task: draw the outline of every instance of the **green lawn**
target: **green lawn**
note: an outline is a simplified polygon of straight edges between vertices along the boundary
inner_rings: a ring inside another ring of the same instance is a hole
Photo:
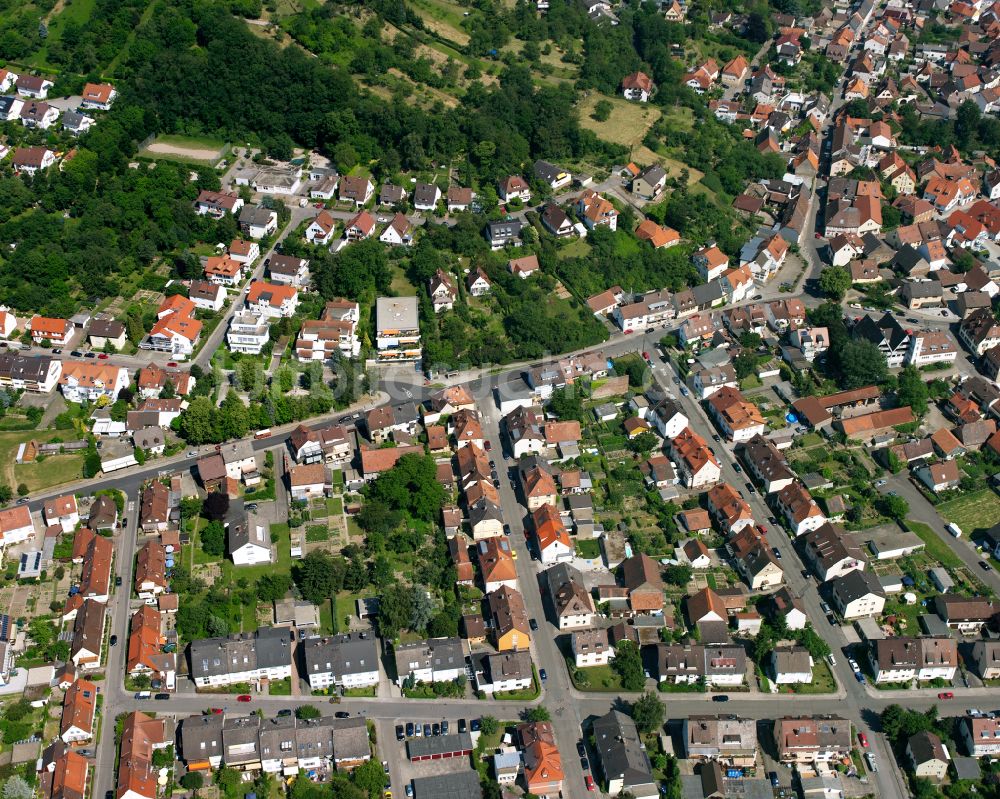
[[[984,531],[994,525],[1000,517],[1000,496],[990,489],[982,489],[939,504],[936,509],[943,518],[958,525],[966,536],[971,536],[978,532]]]
[[[928,525],[908,519],[905,524],[924,541],[927,554],[933,560],[947,568],[961,568],[964,564],[948,544],[941,539]],[[963,527],[963,531],[968,528]]]
[[[574,687],[581,691],[618,693],[622,690],[619,676],[609,665],[570,670]],[[584,679],[580,680],[581,675]]]
[[[366,686],[368,687],[349,688],[344,690],[343,696],[347,697],[361,698],[376,697],[376,686]]]
[[[291,683],[290,678],[285,678],[280,680],[273,680],[269,682],[268,691],[270,696],[291,696]]]
[[[580,258],[585,257],[591,252],[591,247],[583,238],[579,238],[558,249],[557,253],[557,257],[562,260],[573,258]]]
[[[339,497],[334,497],[327,499],[327,508],[329,516],[340,516],[343,511],[343,500]]]
[[[325,601],[319,605],[320,617],[320,626],[322,634],[333,634],[337,632],[338,627],[333,615],[333,607],[331,601]]]
[[[226,559],[221,564],[224,581],[232,583],[238,578],[245,578],[251,583],[255,582],[259,577],[272,572],[290,573],[292,563],[290,549],[290,535],[288,525],[284,523],[275,523],[270,526],[271,534],[277,534],[278,540],[275,545],[276,551],[276,563],[266,563],[253,566],[236,566]]]
[[[578,539],[576,542],[576,552],[579,557],[589,559],[597,559],[601,557],[599,539]]]
[[[792,686],[782,686],[780,691],[798,694],[825,694],[834,693],[836,689],[835,682],[828,665],[823,659],[813,665],[813,681],[809,684],[800,684]]]

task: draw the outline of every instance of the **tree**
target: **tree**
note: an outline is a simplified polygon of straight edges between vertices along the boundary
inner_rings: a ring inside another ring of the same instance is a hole
[[[632,704],[632,716],[640,733],[650,733],[658,730],[663,723],[665,714],[665,705],[654,692],[647,692]]]
[[[928,408],[929,390],[918,369],[912,365],[904,367],[897,379],[897,398],[901,406],[909,405],[915,416],[919,417],[924,415]]]
[[[841,349],[839,358],[842,384],[845,389],[854,389],[869,385],[884,383],[888,376],[888,369],[885,357],[874,344],[866,340],[845,342]],[[831,333],[831,349],[834,342]]]
[[[209,555],[220,557],[225,554],[225,530],[221,521],[211,521],[200,532],[201,545],[204,552]]]
[[[345,572],[345,563],[343,558],[334,559],[330,554],[322,550],[313,550],[302,559],[293,570],[293,577],[304,599],[317,605],[328,600],[337,593],[343,585]]]
[[[896,495],[887,495],[882,498],[881,503],[885,513],[890,517],[897,520],[905,519],[909,512],[909,504],[903,497]]]
[[[584,415],[581,396],[578,389],[572,385],[552,392],[548,408],[558,419],[583,421]]]
[[[8,779],[4,784],[2,794],[3,799],[32,799],[34,792],[29,783],[20,776],[15,774]]]
[[[353,770],[351,779],[355,786],[366,792],[370,797],[377,797],[383,789],[385,784],[385,775],[380,761],[373,757]]]
[[[530,722],[547,722],[551,721],[551,715],[544,705],[540,705],[529,709],[525,714],[526,720]]]
[[[842,299],[851,285],[851,276],[847,269],[839,266],[831,266],[826,268],[821,272],[819,280],[822,291],[828,296],[839,301]]]
[[[296,708],[295,714],[298,719],[307,720],[319,718],[322,714],[318,708],[312,705],[301,705]]]
[[[225,796],[230,797],[237,797],[241,795],[241,790],[242,776],[240,772],[233,768],[224,765],[216,772],[215,781]]]
[[[645,677],[640,650],[633,641],[626,639],[619,642],[615,651],[615,656],[612,662],[612,667],[618,675],[623,689],[627,691],[641,691],[645,684]]]
[[[13,497],[13,493],[9,485],[0,483],[0,504],[6,504],[10,502]]]
[[[692,569],[689,565],[683,564],[675,564],[667,567],[664,571],[663,576],[666,583],[677,586],[684,587],[689,583],[692,577]]]
[[[282,572],[275,572],[263,575],[258,580],[256,586],[258,599],[262,602],[273,602],[278,600],[285,596],[291,586],[292,582],[290,575]]]
[[[743,380],[756,372],[757,368],[757,357],[753,352],[744,350],[734,359],[733,364],[738,379]]]
[[[487,737],[495,735],[499,730],[499,722],[495,717],[487,715],[482,717],[480,721],[481,733]]]
[[[204,502],[202,508],[202,512],[207,519],[219,521],[224,520],[229,510],[230,500],[228,494],[220,491],[214,491],[209,493]]]
[[[192,772],[187,772],[180,780],[181,786],[188,790],[195,791],[203,787],[204,782],[203,775],[199,772],[196,771]]]
[[[593,112],[591,116],[597,121],[602,122],[607,121],[610,117],[611,113],[613,109],[613,105],[607,100],[599,100],[595,105]]]
[[[649,432],[643,432],[628,441],[627,445],[630,451],[641,454],[647,454],[657,447],[659,442],[656,436]]]

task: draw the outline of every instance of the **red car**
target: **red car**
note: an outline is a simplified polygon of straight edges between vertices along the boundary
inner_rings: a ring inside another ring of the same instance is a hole
[[[177,362],[168,362],[167,365],[169,367],[176,367],[178,366]]]
[[[223,713],[223,709],[221,708],[212,708],[211,710],[212,714],[221,714]]]
[[[249,695],[241,695],[237,696],[237,701],[240,702],[246,703],[251,701],[251,696]]]
[[[858,732],[858,738],[860,743],[863,748],[868,748],[869,744],[866,735],[862,732]]]
[[[100,359],[104,360],[109,359],[110,356],[106,353],[102,353],[98,354],[98,359]]]
[[[485,440],[484,443],[484,447],[486,451],[491,451],[491,447],[492,447],[491,443],[489,440]]]
[[[954,698],[953,692],[942,692],[937,695],[937,698],[941,700],[949,700]]]
[[[585,776],[585,783],[588,791],[594,792],[596,788],[593,777],[589,774]]]

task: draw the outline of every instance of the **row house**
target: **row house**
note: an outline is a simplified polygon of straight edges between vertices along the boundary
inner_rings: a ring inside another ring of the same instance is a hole
[[[144,675],[158,681],[168,690],[173,690],[176,686],[176,653],[163,651],[166,640],[161,631],[163,622],[162,612],[147,604],[139,608],[131,617],[126,664],[126,672],[133,678]]]
[[[421,683],[427,684],[451,682],[466,673],[466,654],[463,639],[442,637],[399,644],[394,647],[394,653],[398,685]]]
[[[708,645],[690,644],[669,644],[661,643],[656,646],[657,681],[680,685],[685,684],[692,685],[701,682],[709,686],[726,687],[740,686],[744,683],[747,663],[745,650],[741,645],[729,643]]]
[[[292,653],[288,630],[283,628],[261,628],[254,632],[193,641],[190,646],[191,677],[197,687],[219,687],[236,683],[257,683],[263,679],[280,680],[291,676],[291,663]]]
[[[698,488],[716,483],[720,479],[721,469],[718,461],[705,440],[689,427],[685,427],[683,431],[666,445],[673,461],[678,465],[677,470],[684,485],[689,488]]]
[[[173,736],[167,733],[166,720],[162,718],[153,718],[143,713],[135,711],[125,717],[121,736],[116,795],[119,799],[156,799],[158,791],[160,768],[152,762],[155,751],[173,745]]]
[[[119,392],[128,386],[131,381],[128,370],[124,367],[117,367],[108,364],[69,360],[64,362],[62,373],[59,379],[60,389],[67,401],[78,403],[93,402],[103,398],[112,403],[117,400]]]
[[[854,745],[851,722],[841,717],[829,715],[785,716],[774,720],[773,733],[779,761],[786,764],[815,767],[819,764],[832,764],[849,757]]]
[[[954,678],[958,665],[957,643],[954,639],[938,637],[895,637],[870,642],[868,656],[877,683],[907,683],[915,680],[922,682],[939,679],[949,682]]]
[[[324,690],[334,687],[349,689],[370,687],[379,683],[378,647],[373,634],[361,632],[319,637],[315,636],[306,639],[301,645],[303,662],[310,688],[314,691]]]
[[[725,535],[734,535],[747,526],[753,526],[755,522],[752,509],[733,487],[727,483],[718,483],[707,492],[708,509],[719,527]]]

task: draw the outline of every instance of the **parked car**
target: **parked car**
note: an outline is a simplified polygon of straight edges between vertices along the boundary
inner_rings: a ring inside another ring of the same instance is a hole
[[[432,725],[429,723],[425,723],[423,726],[423,737],[432,737]]]
[[[467,730],[467,724],[465,718],[459,718],[458,721],[458,733],[465,733]]]
[[[120,576],[116,576],[115,581],[115,586],[119,588],[122,584],[122,577]]]
[[[547,675],[546,670],[543,668],[539,670],[539,674],[540,678],[543,682],[547,680]]]
[[[154,700],[165,701],[170,700],[170,694],[166,693],[159,693],[154,696]]]
[[[470,732],[479,732],[481,729],[481,720],[477,718],[478,719],[472,719],[470,723]]]
[[[938,699],[943,700],[949,700],[954,698],[954,693],[950,691],[942,692],[937,695]]]
[[[987,572],[993,570],[989,563],[984,560],[980,560],[978,563],[982,570],[987,571]]]
[[[821,608],[824,613],[830,613],[831,609],[829,605],[825,601],[821,601]]]
[[[728,695],[716,695],[712,697],[712,702],[729,702],[729,699]]]
[[[748,482],[745,483],[746,487],[750,494],[756,494],[756,490],[752,483],[748,481]]]
[[[770,771],[768,775],[771,784],[773,788],[777,788],[779,785],[779,779],[776,771]]]
[[[585,745],[582,740],[577,742],[577,749],[579,757],[585,757],[587,753]]]
[[[414,733],[414,724],[411,722],[407,722],[405,726],[405,737],[413,737]]]
[[[395,732],[397,741],[401,741],[405,739],[404,725],[395,725]]]
[[[588,759],[584,757],[580,759],[581,769],[585,772],[589,770],[590,766]]]
[[[592,776],[588,774],[589,775],[585,775],[585,783],[588,791],[592,792],[596,790],[595,783]]]
[[[334,714],[336,718],[340,718],[342,719],[350,717],[350,713],[345,711],[338,711]]]
[[[118,642],[118,636],[114,634],[110,636],[109,643],[112,647],[116,646]]]
[[[237,701],[242,703],[246,703],[251,702],[252,696],[244,694],[237,696]]]
[[[858,740],[862,747],[867,748],[869,745],[868,740],[864,732],[860,731],[858,733]]]
[[[529,621],[529,626],[532,631],[538,631],[538,624],[536,618],[530,618]]]
[[[102,360],[106,360],[110,358],[110,356],[106,353],[99,353],[97,357]]]
[[[733,468],[737,473],[741,473],[742,469],[739,463],[735,462],[733,462]]]

